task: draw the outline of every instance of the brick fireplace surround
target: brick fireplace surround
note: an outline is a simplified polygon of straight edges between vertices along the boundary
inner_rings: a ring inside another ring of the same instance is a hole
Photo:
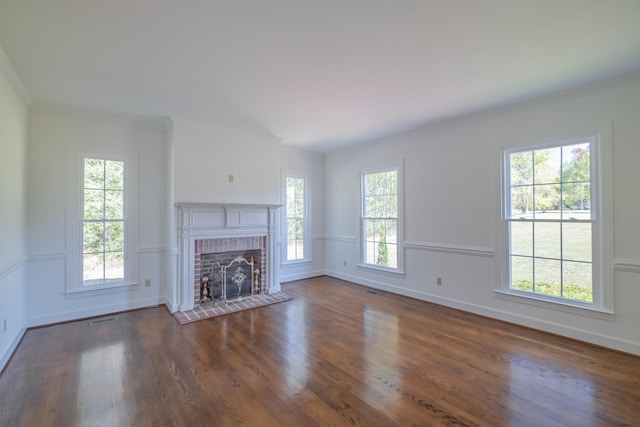
[[[263,254],[260,260],[260,293],[267,294],[279,292],[280,286],[278,273],[279,253],[277,249],[277,212],[279,205],[204,204],[198,203],[177,203],[177,210],[179,249],[179,270],[178,311],[187,311],[197,306],[200,296],[196,289],[200,279],[200,255],[210,252],[231,252],[240,250],[259,249]]]

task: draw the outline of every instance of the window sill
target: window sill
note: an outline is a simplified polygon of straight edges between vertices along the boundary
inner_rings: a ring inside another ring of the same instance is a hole
[[[590,306],[569,300],[564,300],[556,298],[511,290],[503,289],[497,289],[495,292],[498,298],[506,300],[535,306],[543,308],[550,309],[567,313],[590,317],[602,320],[615,321],[615,313],[611,310]]]
[[[65,297],[68,299],[74,299],[88,297],[98,296],[134,290],[138,287],[138,283],[128,283],[122,282],[117,284],[112,284],[100,286],[95,286],[72,289],[65,292]]]
[[[374,271],[374,272],[379,273],[386,274],[392,276],[399,276],[404,277],[405,273],[402,269],[395,269],[389,268],[368,264],[357,264],[358,269]]]

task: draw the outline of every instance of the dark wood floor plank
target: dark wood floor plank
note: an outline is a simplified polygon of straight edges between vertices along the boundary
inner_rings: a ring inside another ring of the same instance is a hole
[[[640,358],[487,318],[380,291],[371,292],[363,287],[326,276],[284,285],[284,290],[295,297],[292,301],[180,326],[163,307],[120,313],[116,321],[93,324],[86,320],[29,330],[0,379],[0,426],[413,426],[545,426],[549,425],[582,426],[640,425]]]

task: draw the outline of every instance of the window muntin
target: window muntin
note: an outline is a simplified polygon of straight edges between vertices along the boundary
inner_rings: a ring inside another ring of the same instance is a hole
[[[598,227],[596,212],[591,206],[595,189],[592,162],[594,138],[587,139],[542,148],[508,152],[506,157],[507,183],[506,223],[508,240],[509,289],[549,297],[589,304],[593,303],[596,296],[594,278],[594,248],[592,243]]]
[[[398,211],[399,201],[398,170],[395,169],[372,173],[364,173],[362,177],[362,224],[363,246],[363,264],[392,269],[398,269]]]
[[[83,172],[82,263],[83,286],[91,286],[124,281],[125,275],[125,176],[125,161],[86,157],[83,163]]]
[[[305,259],[305,245],[306,211],[306,181],[304,178],[287,176],[285,179],[286,203],[286,251],[286,261],[296,261]]]

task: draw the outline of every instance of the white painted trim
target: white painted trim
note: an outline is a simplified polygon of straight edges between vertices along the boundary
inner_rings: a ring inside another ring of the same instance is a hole
[[[429,242],[409,241],[405,241],[404,247],[407,249],[412,249],[430,251],[448,253],[460,255],[465,255],[485,257],[494,257],[494,249],[489,247],[470,246],[462,245],[454,245]]]
[[[613,263],[613,267],[615,271],[629,272],[634,273],[640,273],[640,260],[624,259],[616,259]]]
[[[335,235],[328,235],[324,236],[324,241],[333,241],[349,243],[357,243],[357,237],[355,236]]]
[[[53,253],[45,254],[47,253],[43,254],[39,254],[31,255],[29,258],[29,262],[40,262],[59,261],[63,261],[67,258],[65,253]]]
[[[21,341],[25,334],[27,329],[24,327],[19,330],[19,331],[11,342],[10,346],[9,346],[4,354],[0,358],[0,373],[4,369],[6,365],[9,361],[16,350]]]
[[[164,247],[155,247],[149,246],[151,247],[139,247],[138,249],[138,253],[141,254],[161,254],[166,252],[166,248]]]
[[[202,203],[176,203],[177,233],[180,247],[178,264],[177,289],[176,297],[179,311],[193,310],[194,304],[193,269],[194,255],[194,244],[195,240],[218,238],[267,237],[266,246],[267,281],[268,293],[280,292],[280,254],[276,242],[279,236],[277,216],[280,205],[232,204]]]
[[[25,257],[23,257],[7,267],[4,271],[0,271],[0,280],[2,280],[15,271],[25,266],[26,264],[29,260],[29,258]]]
[[[161,297],[151,297],[145,299],[126,301],[128,302],[100,306],[91,308],[57,313],[43,316],[38,316],[32,317],[27,320],[27,327],[31,327],[42,326],[55,323],[70,321],[120,312],[143,308],[151,307],[165,304]]]
[[[18,96],[27,108],[31,105],[33,101],[31,95],[23,84],[5,52],[0,45],[0,72],[5,75],[7,79],[15,91]]]
[[[640,341],[636,342],[618,338],[560,324],[526,316],[516,313],[491,308],[476,304],[471,304],[454,299],[442,297],[424,292],[410,290],[382,282],[371,280],[334,271],[327,271],[325,275],[345,280],[358,284],[414,298],[452,308],[516,324],[559,335],[628,353],[640,355]]]

